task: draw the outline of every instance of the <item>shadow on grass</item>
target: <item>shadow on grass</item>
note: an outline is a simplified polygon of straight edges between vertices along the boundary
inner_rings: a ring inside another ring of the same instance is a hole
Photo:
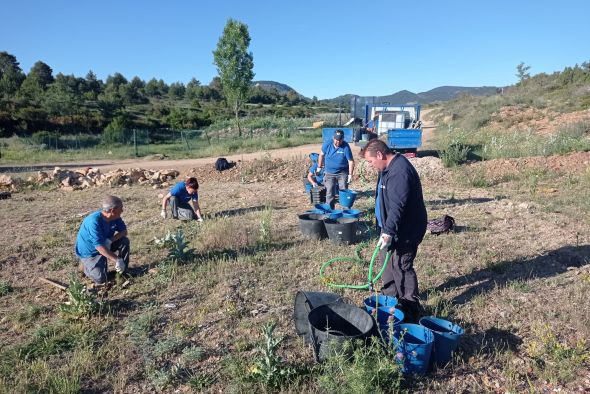
[[[519,347],[522,343],[522,339],[511,332],[493,327],[485,331],[480,331],[474,326],[467,326],[463,327],[468,334],[463,335],[459,343],[459,353],[466,362],[472,357],[476,357],[484,355],[488,355],[492,356],[495,354],[506,351],[517,351]]]
[[[497,200],[501,200],[506,198],[505,196],[501,196],[496,198],[471,198],[459,199],[453,198],[445,199],[441,199],[426,201],[426,205],[430,207],[435,208],[443,206],[454,206],[470,204],[478,204],[490,202]]]
[[[234,209],[217,212],[213,214],[207,215],[206,218],[210,218],[231,217],[240,215],[244,215],[248,213],[253,212],[261,211],[267,208],[268,206],[260,205],[251,207]],[[270,207],[271,209],[276,210],[280,210],[287,209],[284,207]]]
[[[467,287],[462,292],[453,298],[452,302],[458,304],[465,304],[478,295],[487,293],[498,287],[503,287],[513,281],[526,281],[555,276],[567,271],[571,267],[580,267],[590,263],[590,245],[570,246],[562,247],[531,259],[503,261],[494,264],[487,268],[474,271],[464,276],[450,279],[433,290],[440,291],[456,288]]]

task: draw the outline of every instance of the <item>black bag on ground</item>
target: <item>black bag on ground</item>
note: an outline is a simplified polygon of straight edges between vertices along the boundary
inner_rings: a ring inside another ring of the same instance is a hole
[[[447,233],[452,230],[455,226],[455,222],[454,218],[448,215],[444,215],[443,217],[435,219],[428,221],[427,225],[427,229],[431,231],[432,234],[438,235],[442,233]]]
[[[218,158],[215,163],[215,169],[220,172],[231,168],[233,163],[230,163],[227,159],[222,157],[223,158]]]

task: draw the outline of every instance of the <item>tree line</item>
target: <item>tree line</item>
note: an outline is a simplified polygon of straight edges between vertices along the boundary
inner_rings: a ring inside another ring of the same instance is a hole
[[[193,77],[188,83],[176,82],[169,84],[155,78],[145,81],[136,76],[130,79],[118,72],[108,76],[104,82],[91,70],[83,77],[58,73],[54,75],[53,69],[42,61],[37,61],[27,73],[23,72],[16,57],[4,50],[0,55],[0,136],[9,136],[15,133],[31,133],[42,130],[64,133],[78,132],[97,133],[109,130],[135,127],[147,129],[192,129],[205,127],[220,119],[227,119],[233,116],[237,119],[247,113],[253,115],[310,116],[311,105],[316,103],[293,92],[282,94],[275,90],[265,89],[251,84],[253,73],[246,78],[247,87],[234,94],[232,90],[226,88],[235,76],[231,71],[225,73],[218,67],[220,74],[205,86]],[[238,38],[223,35],[215,53],[219,53],[219,62],[223,61],[224,50]],[[243,44],[247,50],[248,38]]]

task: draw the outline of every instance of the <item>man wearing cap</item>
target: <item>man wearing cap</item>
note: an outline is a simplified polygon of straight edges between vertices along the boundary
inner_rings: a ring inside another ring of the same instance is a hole
[[[334,210],[335,188],[337,184],[340,191],[348,188],[348,184],[351,182],[355,164],[350,146],[344,139],[344,131],[339,129],[334,132],[333,139],[323,144],[321,152],[318,159],[318,163],[317,172],[321,172],[325,164],[324,186],[326,187],[326,202]]]
[[[84,273],[97,284],[104,284],[107,280],[107,261],[111,260],[115,265],[116,272],[123,273],[127,270],[129,262],[130,242],[127,236],[127,228],[121,217],[123,210],[123,204],[121,198],[114,196],[106,196],[102,203],[102,209],[89,214],[82,222],[76,239],[75,251],[83,266]]]

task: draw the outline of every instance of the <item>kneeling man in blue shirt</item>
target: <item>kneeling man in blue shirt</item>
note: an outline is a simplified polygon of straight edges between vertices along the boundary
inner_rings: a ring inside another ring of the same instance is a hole
[[[127,228],[121,217],[123,210],[123,204],[121,198],[114,196],[106,196],[102,203],[102,209],[90,214],[83,220],[78,233],[75,248],[76,254],[80,259],[83,265],[84,273],[97,284],[104,284],[107,280],[107,261],[111,260],[115,265],[116,272],[124,273],[129,265],[130,243],[127,237]]]

